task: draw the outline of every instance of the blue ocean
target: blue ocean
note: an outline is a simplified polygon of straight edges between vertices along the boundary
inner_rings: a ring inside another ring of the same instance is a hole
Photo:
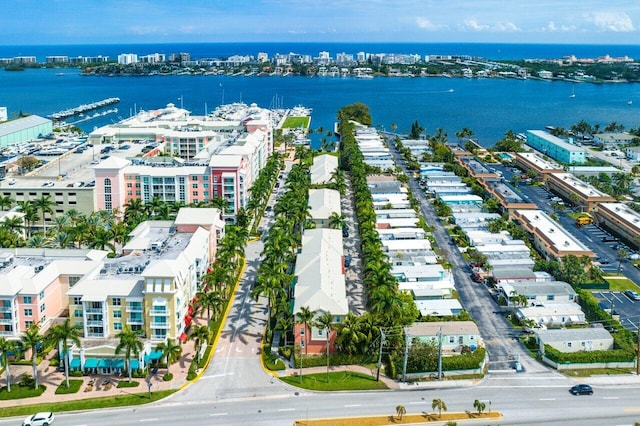
[[[125,118],[141,109],[154,109],[170,103],[183,106],[196,114],[208,113],[220,104],[240,101],[266,107],[291,107],[302,104],[313,109],[312,128],[331,128],[339,108],[360,101],[370,106],[375,126],[388,129],[395,123],[399,131],[407,131],[416,119],[429,135],[441,128],[454,140],[454,133],[464,127],[470,128],[482,145],[491,146],[509,130],[520,132],[550,125],[568,127],[583,119],[590,123],[605,125],[613,121],[628,127],[640,127],[640,84],[576,84],[531,80],[481,79],[462,79],[441,77],[356,79],[323,77],[165,76],[141,77],[82,77],[77,69],[40,69],[21,72],[0,72],[0,106],[8,107],[9,115],[26,112],[44,116],[60,110],[110,97],[119,97],[118,112],[82,122],[80,126],[86,131]],[[618,56],[640,57],[640,46],[576,45],[446,44],[230,43],[211,44],[90,45],[40,46],[0,46],[0,57],[35,56],[42,62],[47,55],[90,56],[100,55],[114,57],[122,53],[147,54],[189,52],[193,58],[227,57],[234,54],[253,55],[263,51],[269,54],[293,52],[315,56],[321,51],[329,51],[332,57],[341,52],[356,54],[360,51],[372,53],[460,54],[484,57],[490,59],[557,58],[572,54],[579,57]],[[316,134],[313,145],[320,145]]]

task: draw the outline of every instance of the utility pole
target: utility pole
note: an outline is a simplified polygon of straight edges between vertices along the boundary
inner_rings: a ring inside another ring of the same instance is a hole
[[[382,353],[383,346],[385,342],[385,336],[384,332],[381,327],[380,330],[380,343],[378,361],[377,366],[377,370],[376,381],[379,381],[380,371],[381,367]]]
[[[406,382],[406,368],[408,360],[408,352],[410,344],[410,340],[409,329],[405,327],[405,347],[403,364],[402,379],[403,382]]]
[[[639,320],[637,328],[637,335],[636,362],[636,375],[640,375],[640,320]]]
[[[439,343],[438,350],[438,380],[442,380],[442,327],[440,327],[438,333],[438,339]]]

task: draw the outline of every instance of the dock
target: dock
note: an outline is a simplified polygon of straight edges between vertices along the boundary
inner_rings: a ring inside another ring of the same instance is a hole
[[[49,115],[46,117],[55,120],[61,120],[78,115],[82,115],[86,112],[101,108],[107,106],[115,104],[120,102],[120,99],[116,97],[113,97],[86,104],[81,105],[74,108],[63,110]]]

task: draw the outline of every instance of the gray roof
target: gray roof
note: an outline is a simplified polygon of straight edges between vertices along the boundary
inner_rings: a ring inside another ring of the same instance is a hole
[[[613,339],[610,333],[605,329],[601,327],[595,327],[593,328],[580,328],[558,329],[545,329],[536,331],[538,336],[544,343],[561,342],[589,339],[591,340],[598,339]]]
[[[0,124],[0,137],[17,132],[36,126],[47,123],[51,123],[51,120],[35,115],[30,115],[30,116],[10,121]]]

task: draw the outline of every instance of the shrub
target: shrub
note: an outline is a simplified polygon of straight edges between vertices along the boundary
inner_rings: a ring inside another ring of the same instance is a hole
[[[284,363],[276,357],[270,352],[265,352],[262,353],[263,360],[265,367],[272,371],[284,370],[286,367]]]
[[[83,383],[83,380],[69,380],[69,387],[67,388],[65,379],[58,387],[55,392],[57,395],[77,393],[80,389]]]
[[[58,358],[52,358],[49,363],[49,365],[53,367],[57,367],[60,366],[60,362]]]
[[[549,359],[559,364],[582,363],[595,363],[618,362],[624,362],[633,361],[636,355],[632,352],[627,350],[617,349],[605,351],[584,351],[572,353],[563,353],[548,345],[545,345],[545,356]]]
[[[171,381],[173,379],[173,375],[172,373],[168,373],[164,375],[163,376],[163,381]]]
[[[140,383],[137,381],[133,381],[129,382],[128,380],[122,380],[118,383],[117,388],[129,388],[138,387]]]
[[[82,371],[76,370],[77,371],[73,371],[69,372],[69,376],[74,377],[82,377],[84,375]]]

